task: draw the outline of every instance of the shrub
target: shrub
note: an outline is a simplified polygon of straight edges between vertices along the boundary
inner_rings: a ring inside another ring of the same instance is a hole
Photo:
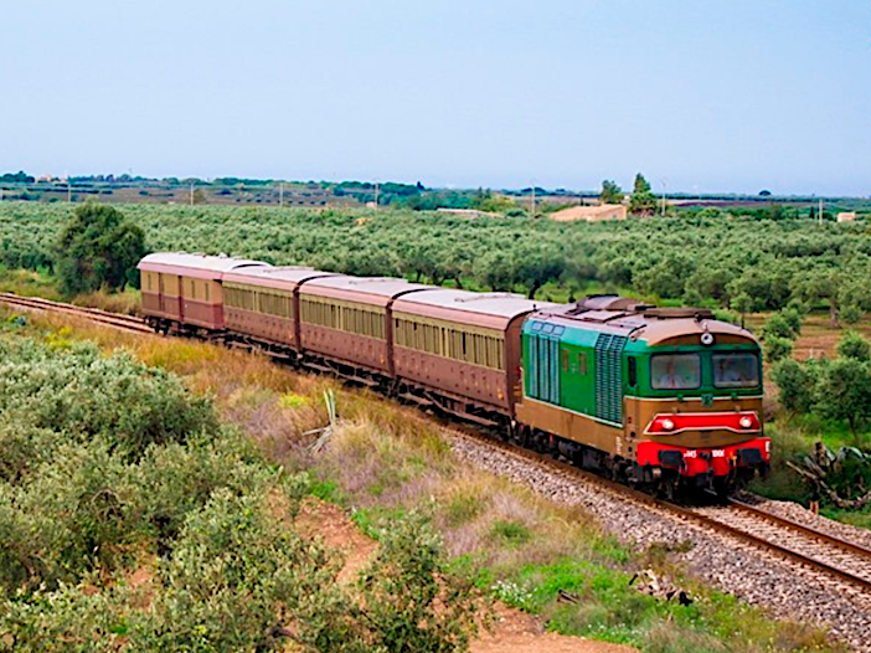
[[[860,308],[854,305],[848,305],[840,309],[839,316],[842,321],[847,324],[856,324],[862,319],[862,312]]]
[[[839,358],[827,365],[823,370],[816,387],[817,397],[816,409],[825,417],[847,421],[852,432],[855,436],[859,429],[865,426],[871,418],[871,367],[868,363],[852,358]]]
[[[209,401],[192,395],[178,378],[162,370],[144,366],[125,353],[105,358],[94,345],[68,344],[55,339],[56,352],[28,340],[16,345],[0,345],[3,361],[0,365],[0,408],[11,412],[19,424],[65,432],[81,442],[99,436],[131,458],[139,457],[149,444],[184,440],[194,433],[216,429],[217,419]]]
[[[794,412],[805,413],[810,411],[814,402],[814,392],[816,381],[815,368],[787,358],[778,361],[772,368],[771,377],[780,390],[779,401],[783,407]]]
[[[793,324],[780,313],[774,313],[766,322],[763,327],[762,334],[763,339],[768,340],[773,338],[777,338],[793,340],[797,336],[797,332],[794,328]]]
[[[847,331],[843,336],[838,345],[837,349],[839,356],[867,362],[871,359],[871,343],[857,332],[853,331]]]
[[[457,651],[466,650],[470,636],[476,631],[475,619],[480,603],[478,596],[469,585],[448,574],[443,557],[440,538],[434,533],[428,520],[416,511],[383,532],[377,557],[361,576],[359,584],[364,614],[363,623],[369,625],[368,639],[373,649],[409,653],[421,651]]]
[[[791,355],[793,346],[792,341],[786,338],[774,336],[764,338],[763,345],[766,360],[772,363],[787,358]]]

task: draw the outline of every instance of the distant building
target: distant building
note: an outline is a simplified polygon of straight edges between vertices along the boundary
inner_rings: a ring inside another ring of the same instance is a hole
[[[503,217],[501,214],[492,212],[481,211],[473,209],[466,209],[446,208],[442,207],[437,209],[438,212],[454,214],[455,215],[467,217],[492,217],[499,218]]]
[[[550,215],[551,219],[558,221],[575,221],[582,220],[590,222],[595,222],[609,220],[627,220],[627,209],[626,205],[606,204],[605,205],[589,206],[576,206],[558,211]]]
[[[850,222],[855,221],[857,216],[856,212],[841,212],[837,214],[837,223],[844,222]]]

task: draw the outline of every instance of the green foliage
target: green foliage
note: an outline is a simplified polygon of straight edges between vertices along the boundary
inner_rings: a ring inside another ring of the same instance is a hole
[[[29,340],[0,341],[0,410],[8,411],[20,424],[66,432],[80,440],[102,435],[112,447],[131,457],[140,456],[149,444],[184,440],[192,434],[215,428],[217,423],[210,401],[190,394],[179,379],[161,370],[144,366],[125,353],[104,357],[95,346],[77,344],[54,352]]]
[[[190,397],[176,377],[141,366],[126,354],[104,357],[93,347],[63,344],[50,347],[16,337],[0,337],[0,409],[4,417],[0,430],[0,651],[286,651],[288,640],[305,650],[345,653],[371,651],[463,651],[474,628],[476,594],[445,569],[440,544],[425,521],[416,517],[381,532],[382,552],[354,593],[336,579],[343,562],[294,530],[293,522],[312,484],[307,474],[293,475],[266,465],[252,441],[219,426],[208,403]],[[155,579],[143,593],[125,587],[123,580],[150,559]]]
[[[793,344],[790,339],[776,336],[770,336],[765,339],[763,343],[763,348],[766,361],[773,363],[789,357],[792,352]]]
[[[780,391],[779,400],[782,406],[794,412],[805,413],[811,410],[815,401],[814,391],[817,379],[817,367],[797,362],[789,358],[784,358],[773,365],[771,371],[771,378],[777,385]]]
[[[838,358],[824,367],[818,382],[816,410],[825,417],[846,421],[855,436],[861,428],[866,426],[871,418],[871,364],[852,358]]]
[[[472,617],[481,603],[472,588],[449,574],[441,550],[441,539],[434,533],[428,519],[413,511],[405,520],[383,532],[378,553],[372,564],[361,576],[359,586],[364,607],[364,623],[376,624],[367,637],[375,649],[399,653],[414,653],[420,651],[444,652],[465,650],[475,627]]]
[[[602,189],[600,195],[600,199],[603,204],[618,204],[622,202],[624,197],[624,193],[618,184],[611,180],[603,180],[602,185]]]
[[[474,209],[481,211],[488,212],[506,214],[511,211],[519,208],[516,202],[511,198],[502,194],[492,192],[489,190],[479,192],[472,200],[470,206]]]
[[[493,526],[491,530],[491,536],[495,540],[511,546],[515,546],[526,543],[530,539],[531,534],[528,528],[524,524],[514,521],[497,521]]]
[[[780,311],[779,315],[786,321],[795,337],[797,337],[801,332],[803,317],[803,313],[795,302],[791,302],[788,306]]]
[[[862,311],[858,306],[852,305],[847,305],[842,308],[840,312],[840,316],[843,321],[844,322],[852,325],[858,323],[862,317]]]
[[[865,362],[871,361],[871,343],[859,333],[854,331],[846,331],[838,345],[837,349],[839,356]]]
[[[814,493],[818,496],[822,495],[840,508],[862,508],[871,503],[871,456],[854,447],[842,447],[835,452],[819,442],[812,454],[797,456],[791,466],[808,482],[814,487]]]
[[[862,223],[820,226],[804,218],[787,217],[775,223],[751,210],[682,210],[679,216],[589,224],[495,217],[475,218],[411,210],[379,211],[330,209],[319,211],[271,207],[126,205],[125,218],[149,234],[149,247],[159,251],[198,251],[249,257],[281,265],[302,264],[344,273],[406,275],[415,280],[475,288],[490,288],[482,258],[497,251],[504,256],[504,269],[495,285],[529,293],[535,280],[521,269],[541,250],[559,270],[546,276],[581,293],[591,286],[597,291],[634,288],[637,276],[645,272],[644,288],[658,288],[666,297],[696,299],[697,295],[743,314],[754,311],[775,311],[800,302],[806,310],[830,306],[832,291],[838,309],[853,305],[871,311],[871,287],[861,282],[871,274],[871,252]],[[8,267],[51,270],[57,253],[55,246],[68,215],[63,205],[0,202],[0,263]],[[679,273],[675,281],[665,278],[673,269]],[[815,282],[833,275],[834,284]]]
[[[187,516],[183,531],[171,554],[158,570],[163,588],[130,633],[130,648],[137,651],[203,650],[229,653],[241,650],[284,650],[284,635],[319,650],[365,651],[358,637],[349,637],[351,630],[343,618],[352,607],[333,582],[339,567],[331,563],[323,550],[303,540],[262,511],[264,496],[254,493],[241,496],[225,488],[213,493],[207,504]]]
[[[141,228],[125,220],[123,215],[115,208],[88,202],[75,210],[72,217],[65,225],[57,243],[56,266],[63,292],[69,295],[93,291],[105,286],[112,290],[122,290],[128,284],[137,285],[136,265],[146,252],[144,233]]]
[[[645,215],[650,215],[655,211],[656,199],[654,195],[651,191],[650,185],[642,174],[638,173],[635,178],[632,196],[630,202],[629,210],[633,213]]]
[[[762,335],[763,339],[767,340],[771,338],[778,338],[794,340],[798,335],[793,322],[789,320],[781,313],[774,313],[766,322],[762,330]]]

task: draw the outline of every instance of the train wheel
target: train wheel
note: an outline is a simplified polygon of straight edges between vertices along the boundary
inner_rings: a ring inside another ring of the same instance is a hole
[[[731,492],[732,487],[729,481],[729,477],[723,476],[713,478],[713,489],[719,499],[725,501]]]

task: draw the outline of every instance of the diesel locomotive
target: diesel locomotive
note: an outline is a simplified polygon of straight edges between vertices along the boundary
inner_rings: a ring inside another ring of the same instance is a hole
[[[362,278],[299,267],[275,267],[259,261],[178,253],[156,253],[140,261],[143,312],[154,330],[188,334],[257,349],[303,367],[328,371],[398,397],[494,428],[520,444],[567,457],[579,465],[670,496],[691,488],[712,488],[723,494],[769,468],[770,442],[762,430],[762,372],[759,343],[749,331],[716,319],[708,309],[660,308],[620,296],[596,296],[568,305],[534,301],[511,293],[479,293],[424,285],[391,278]]]

